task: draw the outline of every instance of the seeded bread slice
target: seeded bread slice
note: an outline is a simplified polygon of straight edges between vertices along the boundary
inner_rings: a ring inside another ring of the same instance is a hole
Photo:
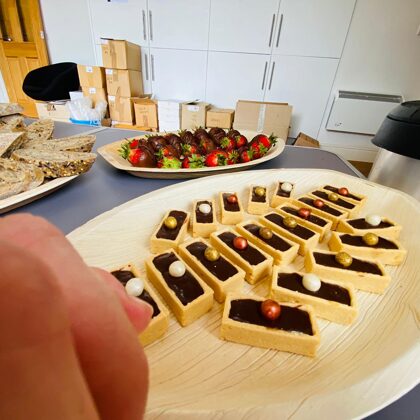
[[[10,116],[0,117],[0,131],[3,132],[25,131],[24,117],[20,115],[12,115]]]
[[[88,136],[83,136],[67,137],[58,139],[42,140],[31,140],[25,143],[24,146],[25,149],[40,149],[54,151],[86,152],[91,152],[91,151],[97,137],[93,135],[86,135]]]
[[[96,154],[90,153],[75,152],[53,151],[39,149],[20,149],[12,153],[12,159],[23,162],[33,164],[42,169],[46,178],[53,178],[77,175],[88,171],[93,164],[96,158]]]
[[[22,112],[23,112],[23,108],[18,104],[16,103],[0,103],[0,116],[5,116],[14,114],[18,114]]]
[[[27,189],[32,189],[42,184],[44,180],[44,174],[42,170],[35,165],[17,161],[9,159],[0,158],[0,170],[4,171],[9,170],[16,172],[26,172],[28,180],[28,184]]]
[[[17,194],[21,192],[26,190],[30,184],[30,175],[26,170],[16,169],[13,165],[9,165],[10,159],[0,159],[0,199],[4,199]]]
[[[0,133],[0,157],[9,157],[13,151],[20,148],[26,140],[23,132],[8,132],[4,133]]]
[[[53,133],[54,128],[54,124],[53,120],[49,119],[42,119],[36,121],[32,123],[26,127],[26,135],[27,141],[36,140],[47,140],[51,138]]]

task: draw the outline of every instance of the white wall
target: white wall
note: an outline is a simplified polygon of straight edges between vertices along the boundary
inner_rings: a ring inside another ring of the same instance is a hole
[[[87,1],[83,0],[41,0],[40,3],[49,54],[50,62],[54,63],[68,61],[84,64],[95,65],[94,45],[93,45]]]
[[[393,94],[400,94],[407,100],[420,99],[420,36],[416,35],[420,25],[420,0],[357,0],[354,13],[340,63],[337,72],[331,95],[318,136],[323,148],[340,153],[348,159],[364,160],[368,161],[373,160],[376,153],[376,147],[371,144],[369,136],[347,134],[329,131],[325,129],[334,95],[338,90],[351,90],[365,92]]]

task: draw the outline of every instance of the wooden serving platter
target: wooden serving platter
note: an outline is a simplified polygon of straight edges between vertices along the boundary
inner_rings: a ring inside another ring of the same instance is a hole
[[[245,163],[240,163],[232,165],[215,167],[207,167],[192,169],[172,169],[150,168],[133,167],[128,161],[121,157],[118,151],[124,141],[146,137],[141,135],[132,138],[122,139],[99,148],[98,153],[110,164],[116,168],[127,172],[134,176],[145,178],[170,179],[184,179],[195,178],[224,173],[235,172],[249,169],[257,165],[268,161],[278,156],[284,150],[285,142],[281,139],[277,139],[277,143],[273,145],[266,155],[258,159]],[[251,141],[253,137],[259,133],[252,131],[242,130],[240,133],[247,137],[248,141]],[[168,133],[153,133],[163,135]]]
[[[236,192],[245,200],[248,186],[255,183],[270,186],[270,194],[278,180],[296,183],[296,194],[300,195],[322,185],[347,186],[350,190],[367,196],[368,200],[362,215],[373,213],[384,215],[403,225],[400,241],[409,252],[406,261],[401,267],[385,267],[393,279],[390,286],[383,296],[357,291],[359,314],[356,324],[347,327],[318,319],[322,340],[316,359],[221,341],[219,335],[223,306],[215,302],[212,311],[191,325],[183,329],[172,316],[169,330],[164,337],[146,348],[151,372],[151,382],[147,412],[147,419],[232,419],[255,418],[275,419],[284,418],[302,419],[325,418],[356,418],[368,415],[403,395],[418,383],[420,376],[420,277],[420,210],[418,202],[404,193],[334,171],[293,169],[254,171],[223,175],[177,184],[140,197],[101,215],[69,234],[69,238],[89,265],[111,268],[133,260],[144,274],[143,262],[149,255],[148,244],[150,235],[167,209],[190,209],[194,199],[215,197],[220,190]],[[244,291],[266,296],[268,289],[267,284],[258,284],[253,287],[246,285]],[[303,269],[303,258],[299,257],[289,268]]]

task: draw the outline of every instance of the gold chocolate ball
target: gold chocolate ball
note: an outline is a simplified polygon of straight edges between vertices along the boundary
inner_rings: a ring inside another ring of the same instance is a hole
[[[330,193],[328,196],[329,200],[333,201],[334,202],[338,201],[339,197],[337,193]]]
[[[297,222],[295,218],[293,217],[288,216],[283,219],[283,223],[286,227],[291,228],[295,228],[297,226]]]
[[[367,233],[363,235],[363,242],[369,246],[375,246],[378,242],[378,237],[376,234],[372,233]]]
[[[272,238],[273,234],[273,233],[269,228],[261,227],[259,230],[259,234],[263,239],[267,239],[267,240]]]
[[[353,260],[351,256],[345,252],[339,252],[335,255],[335,259],[338,263],[344,267],[348,267],[352,264]]]
[[[209,247],[207,248],[206,249],[204,255],[207,260],[213,262],[213,261],[217,261],[220,257],[220,255],[218,251],[215,248]]]
[[[265,188],[263,187],[256,187],[254,191],[255,195],[260,196],[258,197],[263,197],[265,194]]]
[[[167,227],[169,229],[175,229],[177,226],[177,221],[175,217],[171,216],[170,216],[166,218],[164,222],[165,227]]]

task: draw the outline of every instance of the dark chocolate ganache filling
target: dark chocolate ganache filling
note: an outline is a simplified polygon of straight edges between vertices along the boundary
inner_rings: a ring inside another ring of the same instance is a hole
[[[309,335],[313,335],[312,327],[309,314],[305,311],[300,309],[297,307],[281,306],[281,312],[279,317],[275,320],[271,320],[264,317],[261,311],[261,306],[262,302],[251,299],[239,299],[231,301],[231,306],[229,314],[229,318],[236,321],[291,332],[296,332]]]
[[[358,259],[353,257],[353,263],[348,267],[344,267],[337,262],[334,254],[327,254],[316,252],[313,253],[316,263],[326,266],[335,268],[339,268],[345,270],[367,273],[378,275],[383,275],[377,264],[364,261]]]
[[[177,220],[177,225],[174,229],[170,229],[165,226],[164,222],[162,222],[161,226],[156,235],[157,238],[172,240],[176,239],[183,224],[186,219],[187,215],[185,212],[174,210],[173,210],[169,213],[168,217],[172,216],[173,217]]]
[[[266,201],[266,189],[264,189],[265,193],[264,195],[260,196],[255,193],[255,189],[258,187],[253,187],[251,201],[261,203],[265,203]]]
[[[340,236],[342,243],[353,246],[362,247],[376,248],[381,249],[398,249],[398,246],[393,242],[384,238],[378,237],[378,243],[375,245],[367,245],[363,240],[363,236],[351,235],[349,234],[345,234]]]
[[[227,198],[233,194],[227,193],[223,193],[223,200],[225,211],[236,212],[240,211],[239,202],[233,203],[228,202]]]
[[[174,292],[183,305],[186,305],[193,301],[200,296],[204,294],[204,291],[199,283],[191,273],[187,269],[182,277],[174,277],[169,274],[169,267],[173,262],[178,261],[178,259],[173,252],[170,252],[159,255],[152,260],[156,268],[162,275],[169,288],[174,291]]]
[[[125,285],[130,279],[135,277],[133,273],[131,271],[127,270],[117,270],[110,273],[117,279],[117,280],[125,286]],[[158,306],[154,300],[148,292],[144,289],[142,293],[138,298],[144,301],[149,304],[153,307],[153,313],[152,317],[154,317],[160,314],[160,310]]]
[[[298,199],[298,200],[312,207],[314,207],[321,211],[322,211],[337,217],[343,215],[343,212],[340,211],[331,207],[324,203],[324,205],[322,208],[318,208],[313,205],[313,203],[314,199],[307,197],[302,197]]]
[[[210,261],[205,258],[205,251],[208,247],[205,243],[197,241],[187,246],[186,249],[204,265],[208,271],[216,277],[221,281],[225,281],[232,277],[238,273],[237,269],[228,261],[221,255],[218,260],[214,261]]]
[[[212,203],[208,201],[198,201],[196,205],[195,213],[196,215],[196,219],[198,223],[213,223],[214,219],[214,217]],[[211,208],[211,209],[210,213],[206,214],[200,212],[199,207],[202,204],[208,204]]]
[[[359,219],[348,220],[347,223],[356,229],[375,229],[388,228],[394,226],[394,225],[386,221],[382,220],[380,224],[377,226],[373,226],[366,222],[367,221],[363,218],[359,218]]]
[[[285,197],[289,198],[291,193],[292,192],[286,192],[281,189],[281,187],[283,183],[279,183],[278,188],[276,194],[278,196]]]
[[[301,238],[306,240],[310,238],[316,234],[312,231],[298,224],[296,227],[292,228],[287,227],[283,223],[284,217],[279,214],[275,213],[270,213],[268,214],[263,217],[293,234]]]
[[[353,199],[357,201],[361,201],[361,198],[358,197],[354,195],[349,192],[348,195],[344,195],[339,193],[339,188],[327,185],[323,188],[332,192],[334,192],[342,196],[347,197]]]
[[[326,300],[333,301],[350,306],[351,304],[351,298],[348,290],[340,286],[329,283],[321,282],[321,286],[319,290],[315,292],[308,290],[303,286],[302,281],[302,276],[297,273],[279,273],[277,281],[278,286],[294,291],[312,296],[321,298]]]
[[[306,220],[321,227],[325,226],[328,222],[328,221],[321,218],[312,214],[310,214],[308,218],[304,220]],[[285,206],[287,207],[283,207],[280,209],[294,216],[301,218],[298,213],[298,209],[297,209]]]
[[[236,235],[231,232],[224,232],[217,236],[228,246],[228,247],[232,249],[237,253],[244,259],[252,265],[257,265],[261,263],[266,260],[263,254],[251,245],[249,243],[246,248],[242,250],[238,249],[233,245],[233,241]]]
[[[340,198],[339,197],[337,201],[334,201],[329,198],[329,194],[323,191],[322,191],[317,190],[312,192],[312,194],[322,199],[330,202],[347,209],[353,209],[355,206],[355,204],[346,201]]]
[[[292,245],[287,242],[273,232],[273,234],[271,238],[270,239],[266,239],[261,236],[260,237],[259,230],[262,227],[254,224],[248,224],[242,227],[258,238],[273,248],[280,251],[286,251],[292,247]]]

